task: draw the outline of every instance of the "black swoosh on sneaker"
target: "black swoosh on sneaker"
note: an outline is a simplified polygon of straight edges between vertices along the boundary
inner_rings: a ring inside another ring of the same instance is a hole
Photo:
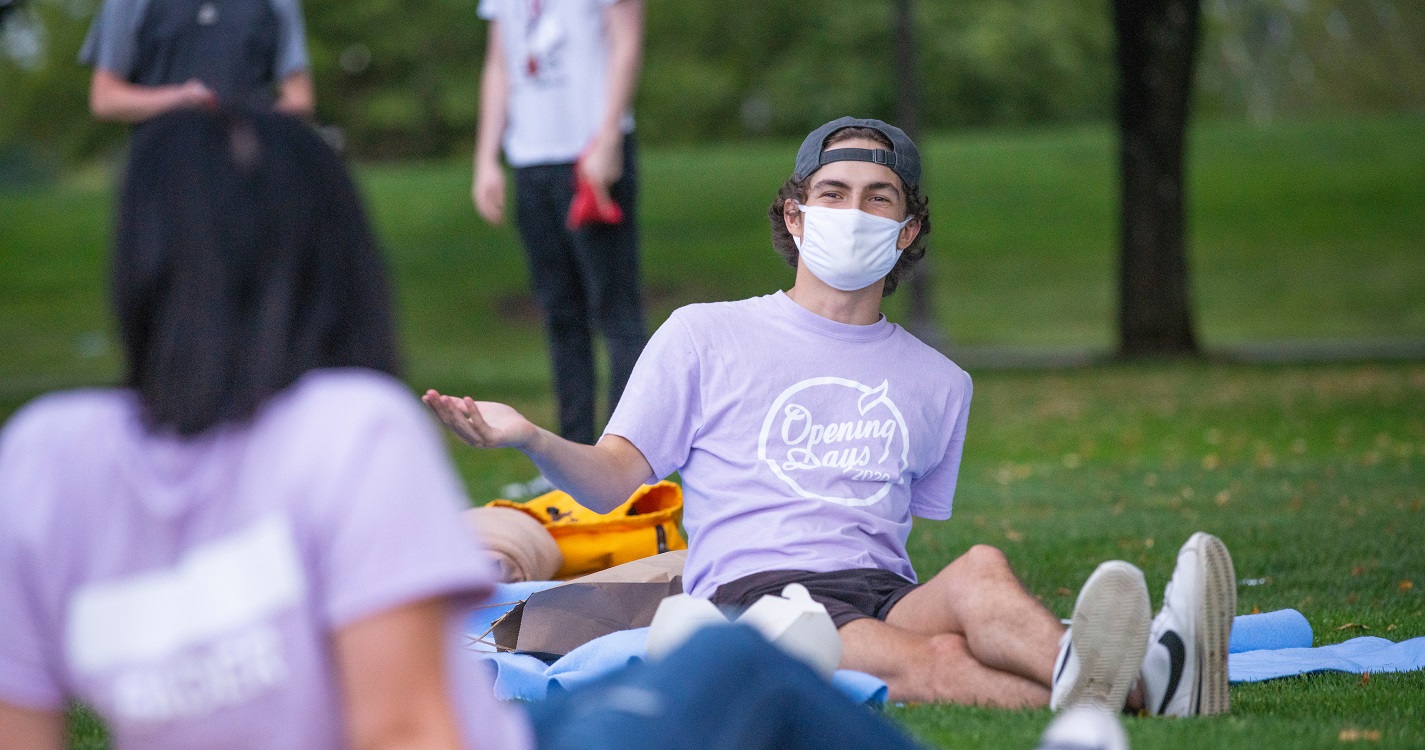
[[[1199,676],[1196,682],[1196,687],[1194,695],[1192,710],[1194,714],[1200,714],[1202,710],[1202,696],[1204,680]],[[1199,662],[1199,675],[1202,674],[1202,666]]]
[[[1053,679],[1054,684],[1058,682],[1067,666],[1070,656],[1072,653],[1072,642],[1070,642],[1065,649],[1063,658],[1060,663],[1057,673]]]
[[[1161,637],[1158,643],[1167,649],[1170,657],[1170,672],[1167,688],[1157,712],[1160,715],[1164,713],[1170,700],[1174,695],[1182,678],[1186,655],[1185,644],[1177,633],[1172,630],[1168,630]]]

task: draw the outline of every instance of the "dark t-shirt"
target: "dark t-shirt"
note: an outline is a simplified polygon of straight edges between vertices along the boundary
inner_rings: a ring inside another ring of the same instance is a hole
[[[151,86],[179,84],[198,78],[222,100],[269,106],[274,100],[274,86],[291,74],[308,69],[304,27],[299,0],[106,0],[91,27],[79,57],[80,62],[106,71],[138,85]]]

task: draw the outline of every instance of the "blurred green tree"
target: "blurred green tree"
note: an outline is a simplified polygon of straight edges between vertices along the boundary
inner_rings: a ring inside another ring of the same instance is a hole
[[[842,113],[896,118],[895,3],[825,0],[813,12],[794,0],[765,0],[731,6],[709,0],[648,0],[646,65],[636,108],[641,136],[649,144],[770,136],[792,137]],[[1216,0],[1207,6],[1200,100],[1205,111],[1257,116],[1425,109],[1425,3],[1382,0]],[[475,16],[475,0],[433,0],[412,5],[383,0],[304,0],[321,120],[341,127],[354,154],[368,158],[450,156],[471,150],[485,25]],[[921,126],[926,130],[1108,119],[1114,109],[1115,71],[1113,18],[1102,0],[923,0],[913,10]],[[0,37],[0,144],[24,141],[71,160],[91,157],[122,141],[124,129],[92,123],[86,105],[89,71],[74,60],[99,0],[27,0]]]
[[[640,134],[646,143],[694,142],[744,137],[792,136],[847,112],[893,119],[897,96],[892,5],[831,0],[815,15],[790,0],[766,0],[731,10],[709,0],[648,0],[646,65],[637,105]],[[341,127],[353,154],[376,158],[449,155],[469,151],[475,125],[479,66],[485,31],[471,0],[438,0],[412,5],[383,0],[304,0],[320,119]],[[923,127],[1049,122],[1106,116],[1111,98],[1111,40],[1099,0],[965,0],[959,3],[923,3],[915,12]],[[0,40],[0,142],[29,141],[72,159],[91,156],[122,140],[124,129],[92,123],[86,105],[89,71],[74,60],[99,0],[32,0],[21,15],[25,32]]]
[[[486,25],[475,16],[476,3],[469,0],[429,0],[419,3],[398,3],[387,0],[304,0],[310,52],[317,83],[318,118],[343,128],[351,152],[370,158],[397,158],[444,155],[472,149],[477,114],[479,69]]]
[[[43,0],[28,2],[11,14],[0,37],[0,146],[26,144],[30,147],[65,156],[92,155],[120,139],[125,131],[119,126],[95,123],[88,115],[87,106],[89,75],[74,62],[95,8],[88,0]]]

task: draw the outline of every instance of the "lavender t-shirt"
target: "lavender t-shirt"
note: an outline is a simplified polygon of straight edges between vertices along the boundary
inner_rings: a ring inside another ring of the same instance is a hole
[[[759,571],[792,569],[818,572],[877,567],[916,580],[905,546],[913,515],[940,520],[950,516],[971,398],[970,376],[948,359],[885,318],[867,327],[838,323],[807,310],[780,292],[742,301],[693,305],[676,310],[648,342],[605,432],[628,438],[653,467],[650,482],[679,470],[684,483],[686,527],[691,541],[683,580],[690,593],[707,598],[721,584]]]
[[[412,396],[396,380],[365,370],[314,371],[270,401],[249,425],[224,427],[185,441],[148,434],[140,424],[135,395],[127,390],[74,391],[41,398],[18,413],[0,435],[0,701],[42,710],[59,710],[73,697],[102,714],[117,748],[337,748],[347,746],[340,688],[331,642],[332,632],[375,613],[433,596],[482,597],[491,589],[492,575],[456,514],[464,497],[436,431]],[[470,747],[529,748],[530,732],[519,710],[494,701],[487,674],[462,650],[457,612],[452,612],[446,640],[451,686]]]

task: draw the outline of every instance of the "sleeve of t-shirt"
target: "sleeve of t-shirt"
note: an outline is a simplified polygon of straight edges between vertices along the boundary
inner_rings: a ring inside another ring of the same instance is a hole
[[[34,562],[26,550],[30,548],[20,538],[14,515],[28,511],[33,491],[24,486],[25,477],[43,473],[47,467],[41,441],[25,439],[22,413],[15,417],[0,437],[0,701],[37,710],[59,710],[64,706],[65,694],[59,675],[58,628],[46,626],[34,587],[54,571],[34,570]]]
[[[498,0],[480,0],[477,9],[477,16],[485,21],[496,20],[498,12]]]
[[[136,63],[138,31],[149,3],[145,0],[105,0],[90,27],[78,57],[80,63],[125,79],[131,74]]]
[[[283,81],[292,74],[308,70],[310,66],[307,50],[304,19],[300,5],[300,0],[271,0],[279,22],[279,42],[275,67],[277,81]]]
[[[958,405],[950,404],[954,419],[946,449],[939,463],[912,485],[911,511],[913,515],[934,520],[945,520],[951,516],[954,496],[966,433],[973,386],[969,374],[961,371],[964,381]]]
[[[701,381],[700,357],[693,337],[678,310],[651,337],[634,368],[620,400],[604,432],[624,437],[640,450],[652,469],[652,475],[645,481],[650,484],[677,471],[686,463],[694,440],[702,426]]]
[[[55,710],[63,708],[65,693],[54,670],[57,633],[49,633],[38,612],[29,583],[44,574],[35,570],[29,577],[23,573],[27,568],[18,557],[18,545],[0,535],[0,701],[40,710]]]
[[[376,613],[432,597],[451,595],[486,596],[493,586],[493,570],[458,514],[469,504],[433,424],[408,393],[392,393],[374,400],[368,391],[364,399],[381,402],[371,406],[375,413],[353,425],[358,434],[348,443],[358,447],[337,458],[341,480],[326,501],[316,533],[325,539],[320,549],[319,574],[324,586],[325,611],[329,624],[336,629]]]

